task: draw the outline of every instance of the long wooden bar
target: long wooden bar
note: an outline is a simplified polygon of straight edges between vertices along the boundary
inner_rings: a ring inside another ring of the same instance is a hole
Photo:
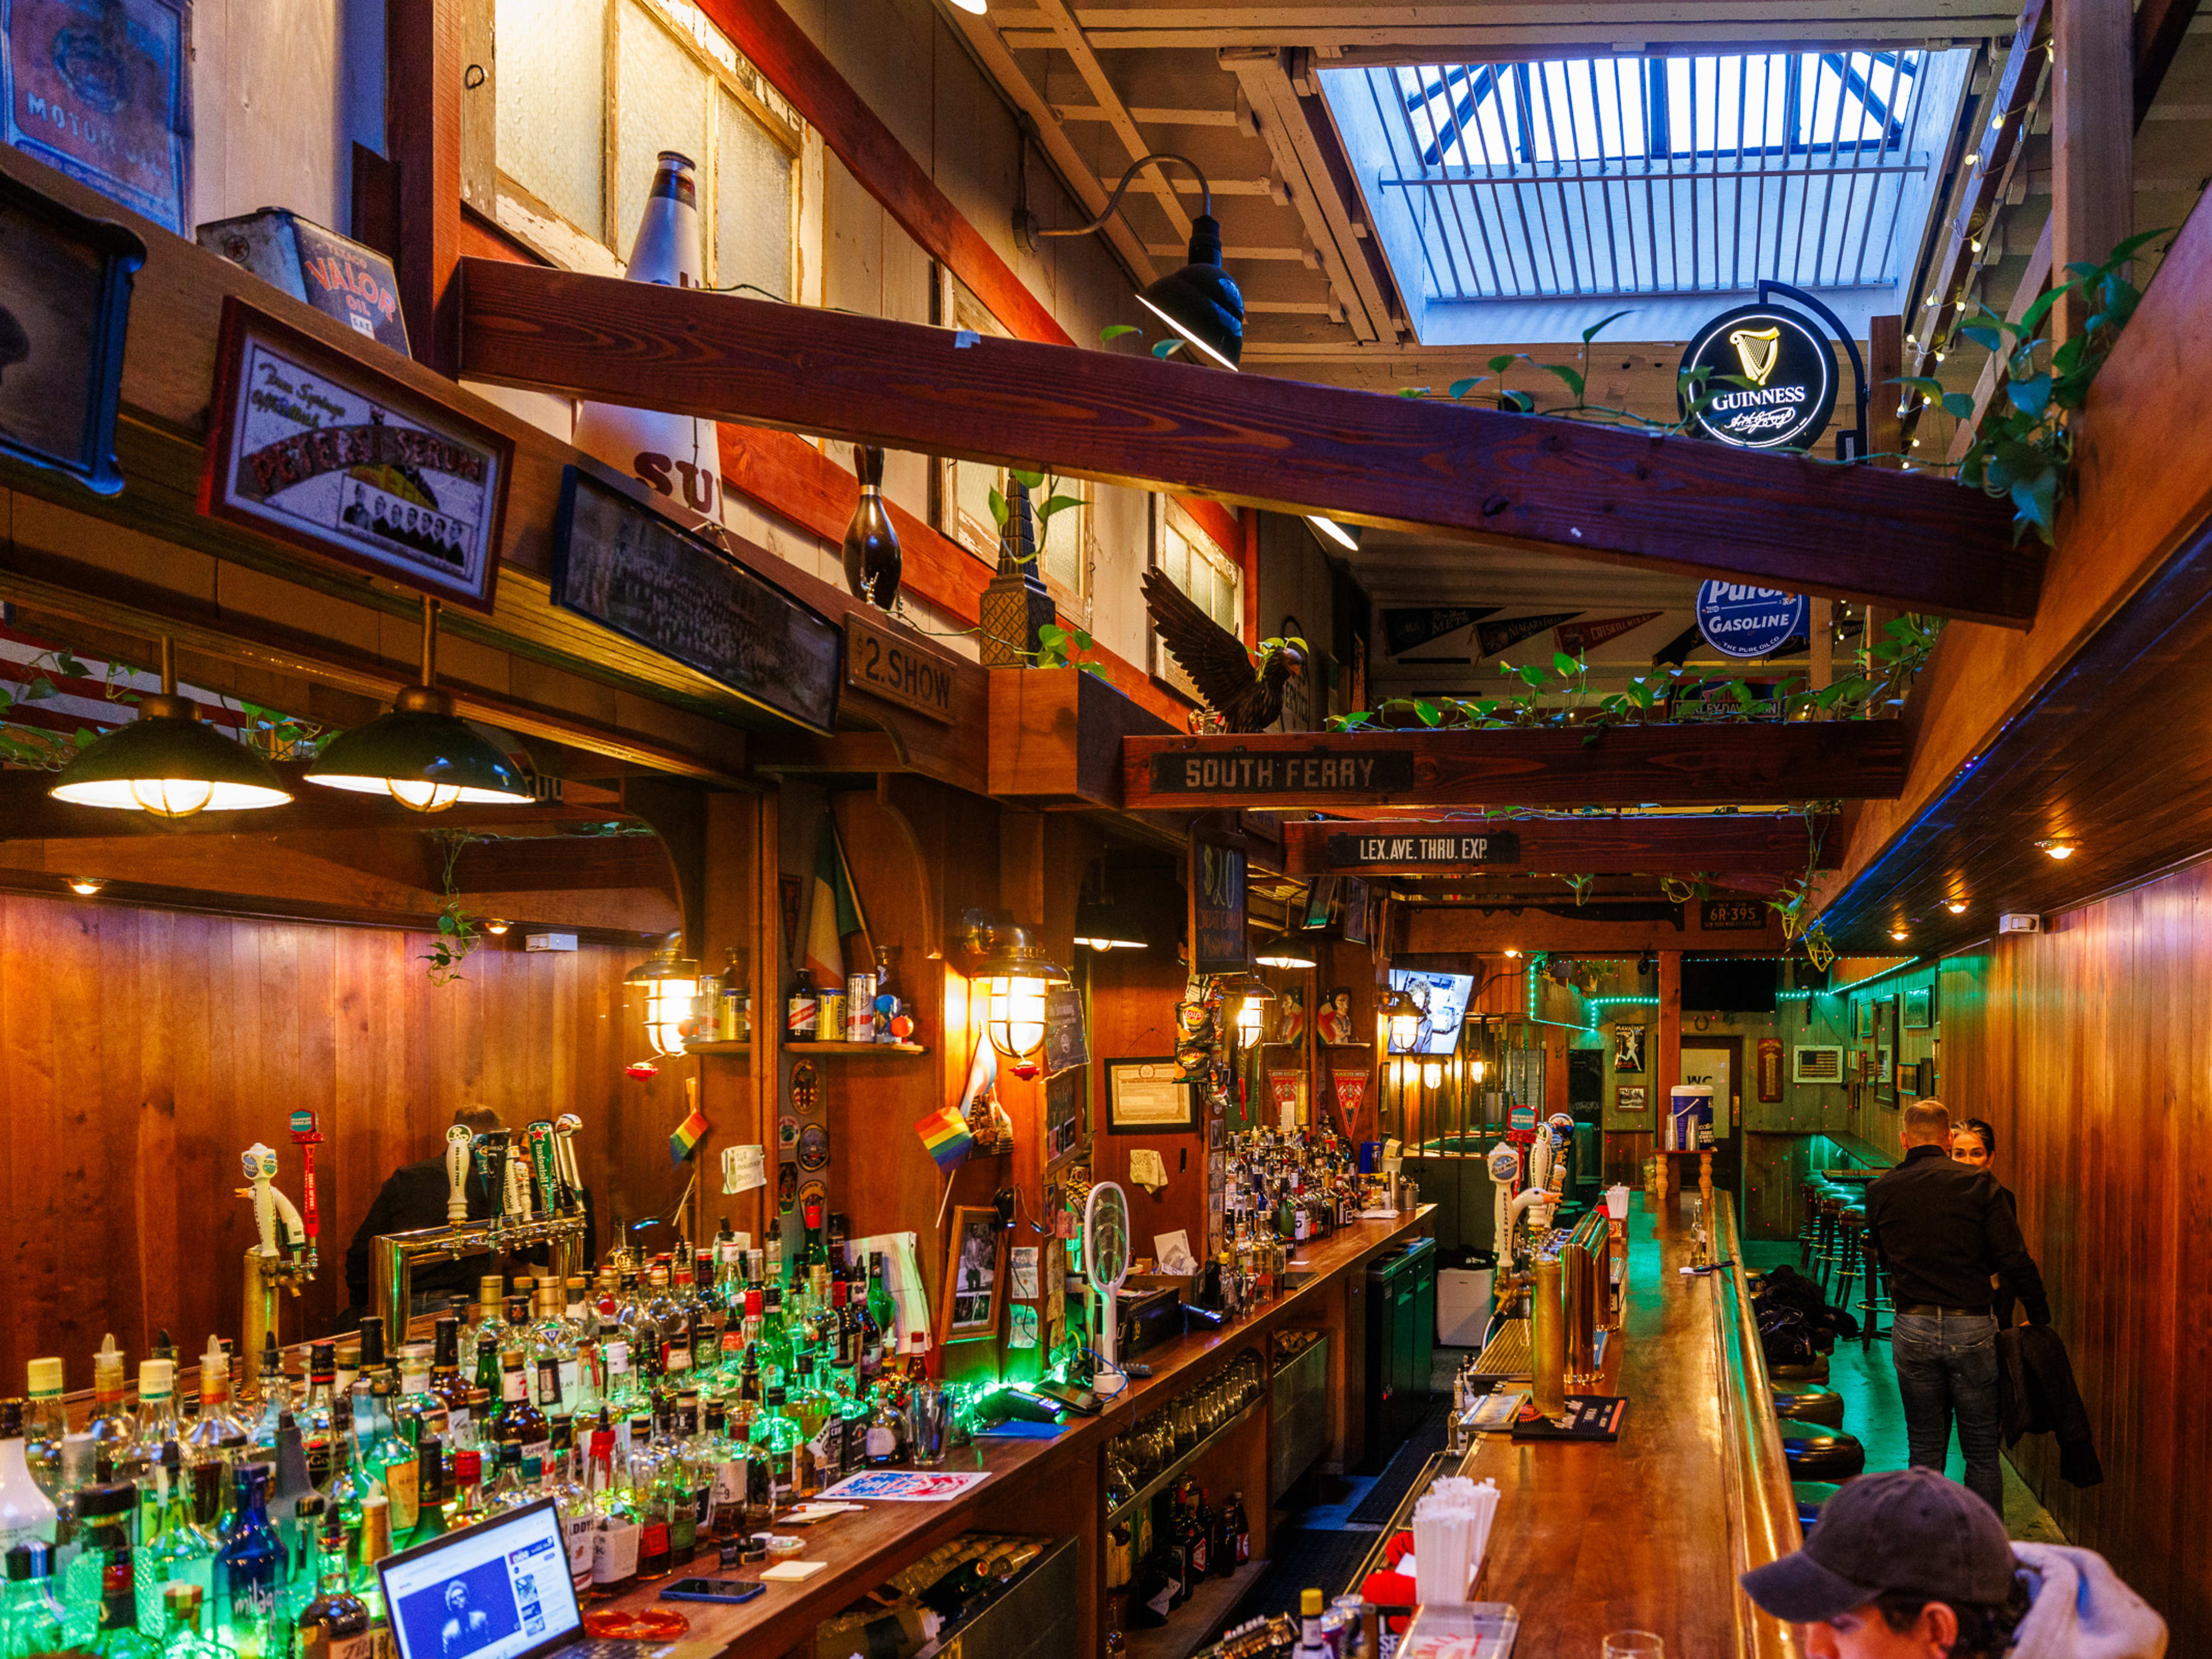
[[[1508,1434],[1483,1435],[1462,1460],[1441,1459],[1436,1470],[1495,1480],[1502,1494],[1488,1551],[1482,1599],[1515,1604],[1521,1616],[1517,1652],[1532,1655],[1595,1653],[1605,1634],[1633,1628],[1660,1633],[1670,1653],[1736,1656],[1736,1659],[1796,1659],[1801,1650],[1791,1629],[1753,1609],[1735,1583],[1737,1573],[1798,1547],[1801,1537],[1737,1248],[1734,1214],[1724,1194],[1717,1205],[1715,1256],[1730,1265],[1697,1277],[1680,1272],[1690,1259],[1689,1206],[1679,1194],[1656,1210],[1639,1194],[1628,1223],[1631,1268],[1623,1326],[1607,1344],[1604,1389],[1630,1401],[1616,1443],[1515,1443]],[[1422,1486],[1419,1482],[1399,1513],[1402,1525]]]
[[[1291,1263],[1295,1273],[1311,1274],[1284,1294],[1218,1331],[1188,1334],[1148,1351],[1141,1358],[1152,1369],[1095,1417],[1076,1419],[1050,1440],[986,1436],[948,1456],[947,1470],[983,1469],[994,1478],[942,1504],[875,1504],[805,1530],[801,1559],[827,1561],[828,1568],[800,1583],[770,1583],[766,1594],[741,1605],[680,1604],[692,1626],[680,1650],[684,1659],[742,1651],[750,1659],[811,1650],[814,1626],[945,1540],[968,1529],[1046,1529],[1074,1534],[1086,1540],[1085,1559],[1095,1564],[1103,1512],[1098,1480],[1106,1443],[1156,1406],[1199,1382],[1255,1342],[1285,1324],[1340,1324],[1346,1288],[1372,1257],[1404,1237],[1425,1231],[1434,1205],[1395,1218],[1364,1221],[1302,1249]],[[661,1605],[656,1583],[598,1605],[628,1611]],[[757,1568],[734,1576],[756,1577]]]

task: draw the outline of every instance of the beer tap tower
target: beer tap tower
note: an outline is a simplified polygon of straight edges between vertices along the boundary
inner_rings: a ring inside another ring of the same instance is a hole
[[[374,1307],[396,1342],[405,1331],[411,1305],[411,1269],[416,1262],[456,1260],[547,1245],[550,1255],[547,1272],[564,1280],[584,1269],[585,1221],[580,1181],[572,1143],[581,1120],[566,1114],[557,1121],[538,1119],[526,1127],[520,1149],[514,1146],[514,1132],[502,1128],[472,1136],[459,1124],[448,1130],[445,1161],[449,1182],[447,1225],[378,1237],[374,1248]],[[500,1194],[499,1212],[485,1220],[469,1220],[466,1184],[472,1163],[488,1191]]]
[[[244,1389],[258,1387],[265,1336],[279,1328],[278,1289],[297,1297],[301,1285],[313,1280],[318,1265],[314,1238],[291,1200],[273,1184],[279,1161],[275,1149],[257,1141],[242,1154],[242,1169],[248,1185],[237,1192],[252,1201],[258,1238],[245,1252],[241,1342],[238,1354]]]

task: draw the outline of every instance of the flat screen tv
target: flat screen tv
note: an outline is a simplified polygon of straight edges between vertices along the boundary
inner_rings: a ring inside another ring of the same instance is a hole
[[[1393,969],[1389,973],[1392,990],[1410,993],[1424,1011],[1424,1022],[1411,1052],[1448,1055],[1455,1050],[1474,981],[1468,975]]]
[[[1775,959],[1686,958],[1681,964],[1681,1007],[1686,1012],[1773,1012],[1782,964]]]

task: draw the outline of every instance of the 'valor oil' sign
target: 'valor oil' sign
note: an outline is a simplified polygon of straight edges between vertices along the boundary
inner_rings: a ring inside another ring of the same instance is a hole
[[[1809,319],[1792,310],[1767,304],[1731,309],[1709,322],[1690,342],[1680,365],[1684,374],[1706,369],[1702,394],[1711,400],[1691,418],[1698,434],[1736,447],[1767,450],[1805,447],[1824,433],[1835,407],[1838,376],[1834,355],[1827,338]],[[1684,411],[1689,411],[1691,383],[1685,386]]]

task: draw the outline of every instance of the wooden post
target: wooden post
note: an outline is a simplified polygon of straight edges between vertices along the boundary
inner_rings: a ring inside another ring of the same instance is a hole
[[[1901,418],[1898,412],[1902,389],[1894,383],[1904,374],[1903,318],[1897,316],[1875,316],[1869,319],[1866,371],[1869,393],[1868,427],[1868,453],[1878,465],[1895,470],[1901,467],[1904,441]]]
[[[2053,281],[2063,281],[2069,264],[2101,262],[2131,232],[2133,198],[2133,9],[2128,0],[2055,0],[2052,35]],[[2051,308],[2051,334],[2060,343],[2078,332],[2087,314],[2081,301],[2071,298]]]
[[[414,358],[442,374],[453,375],[459,369],[459,310],[454,277],[459,257],[465,27],[461,0],[387,0],[387,140],[398,175],[398,271],[402,304]]]
[[[1679,1079],[1681,1021],[1680,951],[1662,951],[1658,953],[1659,975],[1657,1040],[1646,1056],[1652,1080],[1655,1152],[1658,1158],[1662,1202],[1675,1188],[1670,1155],[1656,1150],[1663,1145],[1665,1115],[1669,1109],[1672,1091]]]

